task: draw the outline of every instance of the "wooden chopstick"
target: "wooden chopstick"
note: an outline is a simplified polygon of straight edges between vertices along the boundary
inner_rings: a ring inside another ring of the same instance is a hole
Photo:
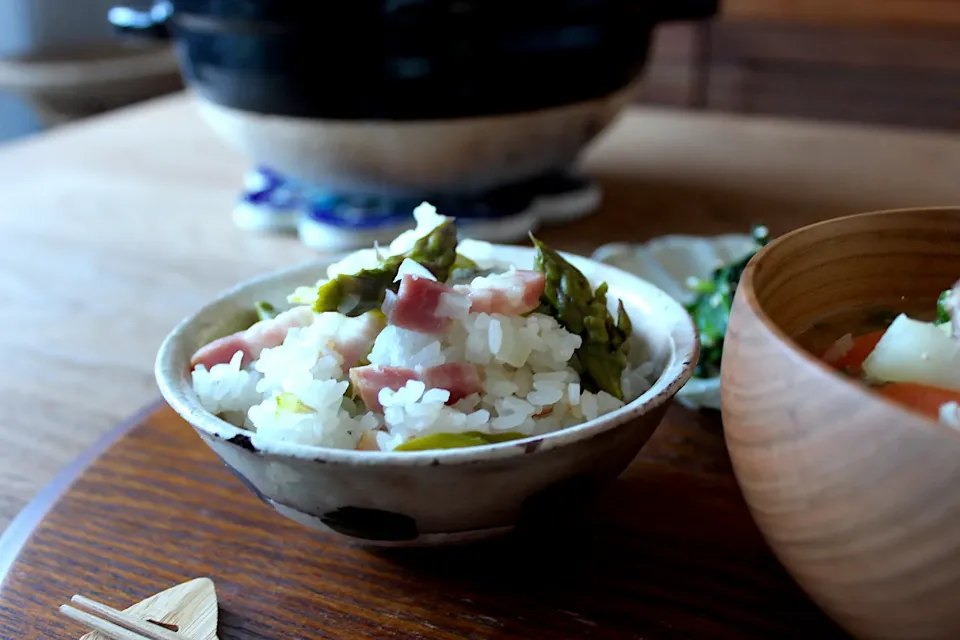
[[[72,602],[92,612],[101,615],[102,619],[68,605],[62,605],[59,610],[65,615],[76,621],[80,622],[117,640],[189,640],[181,634],[177,634],[162,627],[142,620],[136,617],[80,595],[75,595],[71,598]]]
[[[101,633],[114,640],[147,640],[148,637],[126,629],[115,624],[97,617],[68,605],[61,605],[60,612],[71,619],[84,625],[91,630]]]

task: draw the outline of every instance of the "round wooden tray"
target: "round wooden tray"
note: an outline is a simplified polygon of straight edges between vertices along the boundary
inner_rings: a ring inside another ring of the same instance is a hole
[[[78,638],[85,631],[57,613],[58,606],[79,592],[121,609],[192,577],[208,576],[215,581],[220,604],[220,638],[543,638],[819,638],[846,638],[797,588],[771,554],[749,516],[731,472],[717,415],[672,407],[660,429],[623,476],[582,515],[481,545],[435,550],[375,551],[349,546],[287,520],[257,500],[175,413],[157,404],[117,429],[43,491],[19,516],[0,540],[0,638]]]

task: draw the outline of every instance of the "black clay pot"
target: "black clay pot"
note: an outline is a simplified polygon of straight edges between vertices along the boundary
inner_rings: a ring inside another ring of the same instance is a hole
[[[717,0],[353,0],[341,2],[295,0],[175,0],[155,3],[151,12],[115,9],[109,18],[119,29],[154,37],[172,37],[178,45],[183,73],[214,128],[254,158],[296,178],[340,190],[371,192],[453,192],[485,188],[548,173],[571,164],[585,145],[610,122],[630,98],[646,62],[653,28],[666,20],[708,18],[717,11]]]

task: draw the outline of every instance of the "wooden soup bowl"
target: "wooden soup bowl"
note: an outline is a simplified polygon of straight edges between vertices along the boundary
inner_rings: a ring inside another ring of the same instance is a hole
[[[960,277],[960,207],[890,211],[845,217],[809,226],[783,236],[761,251],[747,267],[735,298],[722,365],[722,411],[726,440],[737,478],[754,518],[777,556],[800,585],[831,616],[854,635],[865,638],[943,640],[960,638],[960,433],[879,397],[854,379],[838,374],[800,347],[792,338],[814,323],[841,310],[878,304],[897,309],[905,298],[929,300],[932,307],[939,293]]]

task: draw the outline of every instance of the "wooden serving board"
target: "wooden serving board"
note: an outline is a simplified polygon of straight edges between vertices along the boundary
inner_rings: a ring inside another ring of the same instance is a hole
[[[84,630],[57,614],[57,607],[78,592],[121,608],[190,578],[206,576],[215,581],[220,603],[220,639],[345,638],[513,639],[628,638],[830,639],[846,637],[802,593],[776,561],[753,524],[730,470],[717,415],[672,407],[664,423],[630,468],[583,514],[481,545],[434,550],[374,551],[348,546],[283,518],[252,495],[179,417],[166,407],[154,406],[122,427],[49,487],[22,513],[0,541],[0,638],[79,638]]]

